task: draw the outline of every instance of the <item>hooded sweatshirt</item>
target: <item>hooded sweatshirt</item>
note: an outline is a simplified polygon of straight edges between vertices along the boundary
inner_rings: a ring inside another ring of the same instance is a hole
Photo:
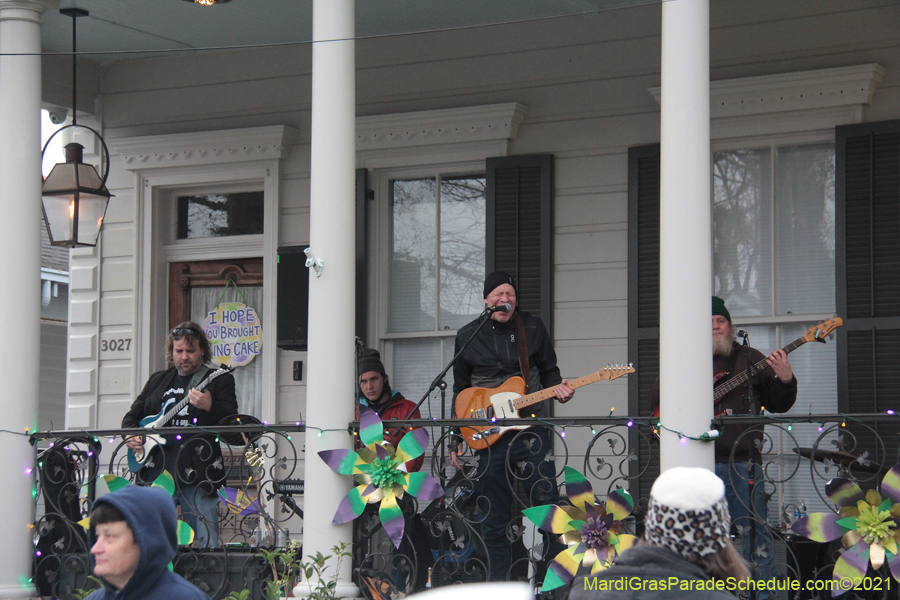
[[[90,594],[89,600],[209,600],[208,596],[196,587],[168,569],[168,564],[176,557],[177,543],[177,517],[174,503],[170,495],[162,489],[133,486],[127,486],[118,491],[103,496],[96,501],[96,505],[108,504],[119,510],[123,514],[135,540],[140,549],[140,558],[134,573],[122,589],[118,590],[104,580],[104,587]],[[92,544],[94,537],[93,526],[91,532]]]

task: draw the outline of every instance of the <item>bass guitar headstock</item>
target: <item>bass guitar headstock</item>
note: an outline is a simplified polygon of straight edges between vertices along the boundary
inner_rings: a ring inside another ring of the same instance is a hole
[[[632,363],[624,364],[615,364],[613,365],[609,364],[599,372],[602,380],[613,380],[628,374],[634,373],[635,369]]]
[[[825,343],[825,337],[828,336],[833,337],[834,330],[842,326],[842,319],[838,317],[834,317],[806,330],[802,338],[805,342],[811,342],[815,341]]]

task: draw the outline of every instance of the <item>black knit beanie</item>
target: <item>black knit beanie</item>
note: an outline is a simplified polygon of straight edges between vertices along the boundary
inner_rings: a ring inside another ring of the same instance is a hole
[[[381,360],[379,351],[374,349],[364,349],[358,363],[358,376],[370,371],[374,371],[386,376],[385,369]]]
[[[504,271],[496,271],[486,276],[484,283],[484,298],[486,299],[492,291],[501,285],[508,284],[512,286],[515,292],[516,290],[516,286],[513,277]]]

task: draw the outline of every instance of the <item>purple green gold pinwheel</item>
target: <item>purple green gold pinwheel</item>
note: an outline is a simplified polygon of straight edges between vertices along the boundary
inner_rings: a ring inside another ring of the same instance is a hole
[[[357,485],[343,498],[334,516],[333,524],[341,524],[352,520],[361,515],[366,505],[378,502],[380,521],[395,547],[399,548],[404,531],[404,519],[398,501],[406,492],[421,500],[429,501],[439,497],[445,492],[429,474],[420,472],[408,473],[406,463],[417,458],[423,454],[428,445],[429,437],[427,431],[422,428],[414,429],[403,436],[396,448],[383,439],[383,425],[379,416],[368,407],[360,406],[359,418],[360,424],[359,439],[364,446],[357,450],[342,449],[321,451],[319,455],[327,465],[340,475],[352,475]]]
[[[826,484],[826,495],[839,509],[839,514],[825,513],[812,513],[794,523],[791,528],[797,534],[822,543],[841,538],[845,549],[834,565],[833,578],[836,582],[864,577],[870,562],[874,570],[887,563],[894,578],[900,582],[900,552],[897,547],[900,540],[900,463],[891,468],[882,480],[881,491],[871,490],[864,493],[855,482],[841,478],[835,478]],[[831,592],[835,596],[841,595],[849,588],[836,584]]]
[[[560,587],[573,580],[580,565],[591,569],[591,574],[606,569],[619,554],[636,543],[635,536],[623,533],[622,521],[633,511],[633,499],[625,489],[618,489],[610,493],[605,505],[596,504],[592,487],[585,477],[575,469],[567,466],[564,471],[567,495],[572,506],[545,505],[526,509],[522,513],[542,530],[560,534],[560,540],[568,546],[566,550],[559,553],[550,564],[541,589],[542,593]]]

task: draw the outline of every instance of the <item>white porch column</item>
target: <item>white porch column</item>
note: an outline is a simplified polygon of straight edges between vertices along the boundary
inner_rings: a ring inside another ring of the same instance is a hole
[[[6,258],[4,283],[7,291],[0,300],[0,328],[9,346],[0,363],[0,379],[14,383],[0,402],[0,429],[15,432],[36,429],[39,397],[40,323],[40,253],[41,199],[40,138],[41,78],[41,14],[57,2],[18,1],[4,0],[0,2],[0,212],[0,255]],[[33,547],[30,525],[33,518],[33,473],[34,452],[25,436],[0,432],[0,478],[5,487],[2,533],[4,542],[4,558],[0,563],[0,598],[24,598],[35,596],[34,586],[30,583]],[[6,56],[14,53],[32,53],[27,56]]]
[[[709,419],[713,416],[711,346],[711,236],[709,110],[709,0],[681,0],[662,3],[661,110],[660,305],[660,369],[661,421],[664,427],[695,437],[709,429]],[[714,467],[713,444],[684,440],[663,429],[660,450],[662,471],[677,466]]]
[[[337,542],[351,542],[351,525],[333,526],[331,520],[342,498],[353,486],[349,478],[336,475],[316,454],[321,450],[353,446],[345,428],[354,416],[354,396],[356,387],[355,344],[355,43],[354,0],[313,0],[313,17],[310,216],[310,247],[313,254],[325,262],[321,277],[310,268],[308,352],[309,373],[307,383],[306,422],[313,427],[339,430],[322,433],[312,428],[306,432],[304,547],[304,556],[319,551],[328,554]],[[343,561],[339,596],[359,596],[358,589],[350,583],[351,561]],[[296,588],[299,595],[309,595],[304,582]]]

